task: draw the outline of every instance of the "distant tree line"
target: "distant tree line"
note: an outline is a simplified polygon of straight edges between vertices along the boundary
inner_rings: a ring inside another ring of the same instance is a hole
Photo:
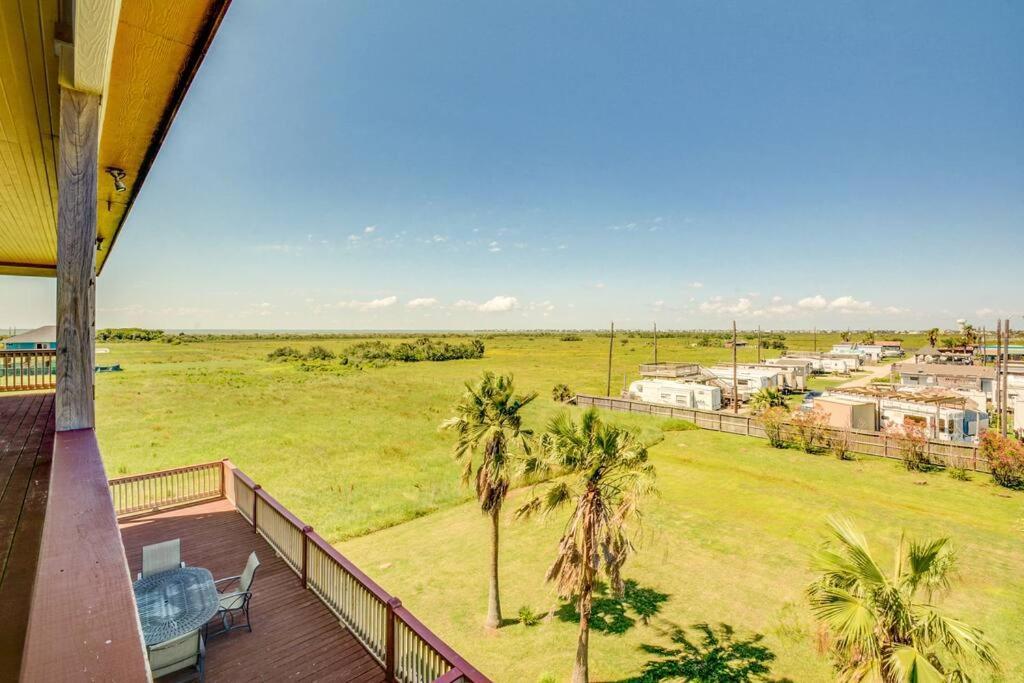
[[[389,344],[380,340],[370,340],[354,344],[337,353],[319,345],[312,346],[304,353],[291,346],[282,346],[269,353],[267,358],[271,361],[292,361],[337,362],[343,365],[355,365],[360,367],[364,364],[379,366],[395,362],[441,361],[482,358],[486,348],[480,338],[461,343],[452,343],[434,340],[427,337],[420,337],[414,341]]]

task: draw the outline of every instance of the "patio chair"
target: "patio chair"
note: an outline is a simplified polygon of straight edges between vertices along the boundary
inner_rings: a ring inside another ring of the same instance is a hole
[[[185,563],[180,560],[180,539],[174,539],[165,542],[144,546],[142,550],[142,570],[138,575],[139,579],[170,570],[184,567]]]
[[[175,672],[181,671],[185,669],[194,668],[195,672],[192,678],[198,677],[201,683],[205,678],[205,644],[198,628],[196,630],[168,641],[147,647],[147,652],[153,679]]]
[[[211,635],[220,635],[236,628],[246,627],[252,633],[249,609],[252,593],[251,589],[256,571],[260,565],[256,553],[252,552],[249,556],[245,567],[241,575],[220,579],[215,581],[219,594],[219,608],[218,612],[223,628]],[[227,590],[234,582],[238,582],[235,590]],[[243,615],[245,620],[244,624],[240,622]]]

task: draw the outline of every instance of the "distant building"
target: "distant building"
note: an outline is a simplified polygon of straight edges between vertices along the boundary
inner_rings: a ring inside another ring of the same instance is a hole
[[[739,338],[736,342],[736,347],[739,348],[745,347],[749,344],[747,341]],[[724,344],[725,348],[732,348],[733,344],[732,340],[727,340]]]
[[[941,387],[955,389],[970,389],[983,392],[988,400],[995,401],[995,369],[990,367],[967,365],[928,363],[897,363],[893,368],[900,376],[900,383],[905,386],[916,387]]]
[[[56,325],[51,325],[34,329],[27,332],[10,337],[1,342],[5,350],[56,350]]]

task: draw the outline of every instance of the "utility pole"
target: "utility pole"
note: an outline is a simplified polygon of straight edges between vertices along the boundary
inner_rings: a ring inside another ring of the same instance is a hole
[[[737,350],[737,333],[735,320],[733,320],[732,327],[733,332],[732,337],[733,372],[733,396],[732,401],[734,414],[738,412],[738,403]]]
[[[1010,318],[1004,320],[1004,343],[1003,366],[1003,395],[1002,393],[1003,414],[1000,421],[1002,436],[1007,436],[1008,430],[1008,425],[1007,425],[1009,413],[1008,408],[1008,386],[1009,364],[1009,342],[1011,334],[1010,325]]]
[[[996,338],[996,349],[994,359],[995,376],[994,385],[994,411],[1000,422],[1002,418],[1001,401],[1002,403],[1002,391],[1001,374],[1002,368],[1001,364],[1002,344],[1002,321],[997,319]]]
[[[759,324],[757,331],[757,362],[759,365],[762,361],[761,348],[762,350],[761,337],[761,328]]]
[[[612,321],[610,329],[610,336],[608,357],[607,380],[607,385],[606,396],[610,397],[610,396],[612,361],[613,346],[614,338],[614,322]]]
[[[982,357],[982,365],[985,366],[987,365],[987,357],[986,334],[986,329],[983,325],[981,335]]]
[[[658,346],[657,325],[655,321],[653,325],[654,341],[654,364],[657,365],[658,363]]]
[[[813,330],[813,348],[816,353],[817,350],[817,336],[816,327],[814,327]]]

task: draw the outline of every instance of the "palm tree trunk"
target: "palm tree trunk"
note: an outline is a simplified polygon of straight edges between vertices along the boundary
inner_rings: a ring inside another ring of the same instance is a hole
[[[489,628],[499,628],[502,620],[499,593],[498,564],[499,560],[499,525],[500,505],[491,510],[492,533],[491,562],[491,568],[488,603],[488,613],[485,625]]]
[[[588,683],[589,679],[588,655],[589,647],[589,625],[592,609],[592,592],[593,588],[592,584],[586,587],[579,600],[580,624],[577,649],[572,678],[572,683]]]

